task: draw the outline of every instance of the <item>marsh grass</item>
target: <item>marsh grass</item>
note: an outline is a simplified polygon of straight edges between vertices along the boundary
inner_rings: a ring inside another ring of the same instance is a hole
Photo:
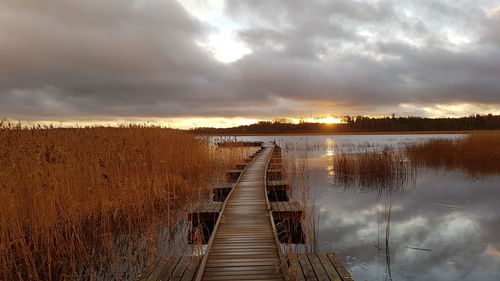
[[[142,264],[158,254],[158,235],[166,230],[172,231],[185,214],[186,206],[208,196],[210,188],[223,181],[225,170],[240,161],[249,148],[234,149],[217,149],[209,145],[207,138],[199,138],[180,131],[156,127],[134,126],[111,128],[103,127],[59,129],[37,127],[25,128],[19,125],[0,124],[0,280],[94,280],[98,274],[119,258],[130,264]],[[119,243],[125,243],[132,249],[117,258],[116,250]]]
[[[301,229],[290,229],[290,232],[294,232],[303,235],[303,244],[294,244],[290,242],[286,244],[282,247],[287,259],[288,265],[287,277],[291,280],[296,280],[298,261],[298,254],[303,253],[315,253],[318,251],[317,242],[317,223],[318,215],[315,206],[315,189],[309,185],[310,178],[309,175],[309,153],[321,149],[323,146],[300,141],[295,143],[283,143],[283,167],[287,175],[287,180],[290,186],[290,192],[291,198],[299,201],[302,205],[302,216],[299,218],[300,224],[291,224]]]
[[[365,152],[350,154],[340,154],[332,157],[333,167],[333,177],[335,182],[347,188],[354,187],[363,191],[368,191],[377,190],[380,194],[397,189],[398,190],[406,188],[415,184],[417,172],[416,166],[406,159],[405,154],[395,151],[389,147],[385,147],[381,152]]]
[[[436,168],[459,169],[473,177],[479,177],[491,175],[500,174],[500,133],[479,133],[477,134],[471,134],[461,138],[455,139],[431,139],[423,143],[417,144],[410,144],[405,147],[405,153],[410,160],[420,166]]]

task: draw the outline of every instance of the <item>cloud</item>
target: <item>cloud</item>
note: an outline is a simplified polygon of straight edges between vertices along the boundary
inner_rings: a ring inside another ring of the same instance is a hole
[[[469,2],[462,7],[428,1],[420,2],[418,6],[410,2],[372,1],[339,1],[331,2],[275,1],[271,4],[265,1],[231,1],[227,10],[235,16],[250,15],[251,27],[241,32],[241,38],[251,46],[263,46],[260,50],[242,60],[239,65],[250,78],[248,82],[262,87],[261,92],[268,91],[280,96],[297,99],[336,101],[349,105],[361,104],[374,105],[397,105],[403,103],[500,103],[500,82],[497,78],[500,71],[500,53],[498,48],[488,48],[473,41],[475,32],[489,32],[499,30],[486,25],[482,31],[468,26],[484,21],[484,14]],[[450,27],[442,27],[453,22]]]
[[[199,8],[194,14],[174,0],[116,0],[104,1],[20,0],[0,2],[0,115],[22,119],[112,118],[116,117],[235,116],[270,118],[281,116],[304,116],[312,112],[320,114],[388,114],[387,110],[404,113],[426,113],[425,107],[465,105],[472,110],[482,110],[500,105],[500,58],[499,13],[492,1],[389,1],[284,1],[237,0],[226,2],[224,10],[218,13],[212,11],[208,19],[199,18],[204,15]],[[230,63],[223,63],[217,59],[229,51],[224,41],[248,50],[243,53],[235,51],[233,56],[240,59]],[[237,37],[210,43],[222,47],[218,52],[203,44],[234,31]],[[227,22],[231,22],[231,30],[214,35]],[[417,109],[409,112],[407,104]],[[196,1],[185,7],[196,6]]]
[[[224,80],[227,70],[195,44],[195,40],[205,35],[206,29],[202,24],[190,16],[176,1],[148,1],[116,0],[103,2],[95,0],[72,2],[51,0],[47,1],[2,1],[0,21],[0,95],[2,112],[21,115],[39,114],[48,115],[54,110],[56,116],[62,114],[61,107],[65,107],[75,114],[103,114],[160,115],[181,114],[181,104],[221,96],[219,88],[214,89],[213,84]]]

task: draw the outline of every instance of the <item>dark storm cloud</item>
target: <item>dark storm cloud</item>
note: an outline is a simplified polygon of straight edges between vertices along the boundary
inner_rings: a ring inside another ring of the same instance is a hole
[[[496,43],[500,25],[496,18],[486,19],[483,10],[475,7],[474,2],[462,2],[461,6],[451,2],[419,1],[417,7],[415,3],[402,1],[355,2],[349,1],[258,1],[243,0],[228,2],[227,11],[235,17],[244,17],[249,23],[250,27],[239,34],[251,46],[265,46],[238,63],[250,79],[246,82],[263,87],[259,91],[267,91],[286,97],[322,100],[337,100],[349,104],[362,103],[372,105],[386,105],[404,103],[500,103],[500,52],[498,46],[487,48],[487,43]],[[447,36],[467,36],[466,32],[484,34],[484,45],[456,46]],[[415,16],[405,16],[408,11]],[[267,27],[262,27],[258,23],[265,23]],[[363,34],[360,29],[369,33]]]
[[[231,80],[229,71],[197,46],[195,42],[198,38],[205,36],[206,28],[193,18],[176,1],[134,1],[130,0],[92,1],[3,1],[0,5],[0,110],[3,114],[55,116],[71,114],[108,115],[121,115],[156,116],[182,114],[184,103],[222,98],[225,94],[224,80]]]
[[[237,34],[253,52],[232,64],[223,64],[214,59],[211,53],[199,45],[214,29],[207,23],[194,18],[180,4],[173,0],[47,1],[25,0],[5,0],[0,2],[0,115],[22,119],[81,118],[88,116],[126,116],[145,117],[190,116],[267,116],[303,114],[323,103],[339,108],[373,114],[379,113],[380,109],[407,103],[426,105],[436,103],[500,104],[500,13],[492,11],[487,17],[484,9],[495,7],[494,3],[470,1],[371,1],[313,1],[285,0],[274,1],[246,0],[227,1],[224,13],[242,26]],[[455,44],[451,39],[464,37],[473,41],[467,44]]]

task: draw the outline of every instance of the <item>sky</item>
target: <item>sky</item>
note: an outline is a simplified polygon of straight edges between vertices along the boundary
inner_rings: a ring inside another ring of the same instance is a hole
[[[206,126],[225,127],[251,123],[258,120],[284,118],[322,118],[326,120],[345,115],[389,116],[393,113],[400,116],[414,115],[431,117],[460,116],[475,114],[500,114],[500,5],[498,1],[482,0],[310,0],[230,0],[106,0],[69,1],[65,0],[0,0],[0,118],[42,123],[71,124],[146,122],[182,128]]]

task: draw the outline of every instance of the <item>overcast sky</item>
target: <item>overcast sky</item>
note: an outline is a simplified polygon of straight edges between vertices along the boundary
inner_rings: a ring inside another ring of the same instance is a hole
[[[418,0],[357,1],[249,0],[214,1],[192,0],[187,1],[159,0],[0,0],[0,117],[24,120],[58,121],[169,120],[182,126],[201,125],[208,122],[223,126],[255,119],[356,114],[381,115],[459,116],[474,113],[500,113],[500,7],[498,1],[480,0]]]

